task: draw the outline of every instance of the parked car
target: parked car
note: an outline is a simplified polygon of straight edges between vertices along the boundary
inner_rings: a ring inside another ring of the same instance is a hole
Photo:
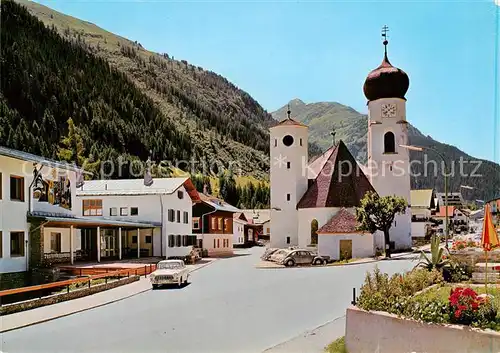
[[[150,278],[153,290],[162,285],[169,284],[177,284],[180,288],[183,284],[187,284],[189,277],[189,271],[185,264],[183,260],[163,260],[158,263],[155,271],[151,273]]]
[[[322,265],[327,264],[330,260],[330,256],[321,256],[314,253],[308,250],[302,249],[298,249],[294,250],[290,250],[285,254],[281,255],[276,261],[277,263],[290,267],[297,265]]]
[[[270,259],[271,255],[273,255],[276,251],[281,250],[278,248],[267,248],[264,253],[261,257],[262,260],[268,261]]]
[[[275,262],[279,261],[282,257],[288,254],[291,250],[287,249],[277,249],[277,251],[273,252],[270,256],[268,260],[269,261]]]

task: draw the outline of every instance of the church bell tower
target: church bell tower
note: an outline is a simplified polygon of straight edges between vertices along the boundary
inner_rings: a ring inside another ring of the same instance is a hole
[[[381,196],[395,195],[404,198],[409,204],[405,214],[396,216],[394,223],[390,231],[391,245],[396,249],[410,248],[412,244],[411,237],[410,170],[409,151],[400,145],[408,145],[408,123],[406,119],[406,100],[405,95],[409,87],[409,79],[407,74],[402,70],[392,65],[388,59],[387,48],[388,44],[387,37],[388,28],[384,26],[382,34],[384,47],[384,56],[381,64],[369,73],[364,84],[364,93],[368,101],[368,165],[370,180],[377,193]]]

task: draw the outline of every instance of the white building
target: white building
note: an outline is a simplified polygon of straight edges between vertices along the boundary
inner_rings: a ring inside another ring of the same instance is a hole
[[[93,219],[78,217],[79,205],[76,199],[76,184],[84,182],[82,171],[72,164],[58,162],[31,154],[3,147],[0,148],[0,273],[4,274],[3,280],[6,274],[22,273],[34,268],[63,262],[72,263],[78,260],[88,260],[87,255],[98,259],[102,253],[96,235],[110,229],[151,228],[151,225],[131,222],[119,222],[102,219]],[[86,243],[82,241],[82,232],[93,232],[95,236]],[[94,245],[90,249],[90,242]]]
[[[405,95],[409,85],[408,76],[401,70],[392,66],[385,53],[382,64],[368,75],[363,89],[368,101],[369,118],[368,123],[368,167],[360,167],[342,141],[334,145],[314,161],[308,163],[308,127],[290,118],[290,110],[287,118],[270,129],[271,185],[271,247],[282,247],[295,246],[304,247],[317,244],[318,230],[331,221],[342,208],[352,215],[367,191],[375,191],[382,196],[394,195],[404,198],[409,204],[410,195],[409,152],[399,145],[407,144],[406,100]],[[406,214],[397,215],[390,232],[391,244],[386,244],[394,249],[411,248],[411,208],[407,207]],[[383,246],[383,235],[379,232],[373,236],[371,242],[363,238],[364,253],[374,253],[375,248]],[[341,234],[330,228],[330,234]],[[336,259],[340,254],[329,254]],[[348,236],[358,236],[357,232]],[[363,170],[369,171],[366,176]]]
[[[245,240],[245,227],[248,223],[244,213],[240,212],[238,212],[233,214],[233,246],[241,246],[245,245],[246,241]]]
[[[188,255],[196,244],[196,235],[192,234],[192,203],[199,200],[199,195],[189,177],[181,178],[163,178],[153,179],[152,186],[146,186],[143,179],[109,180],[102,180],[88,181],[80,188],[76,190],[79,215],[90,218],[150,224],[154,227],[147,229],[131,229],[121,233],[121,237],[110,229],[102,245],[109,251],[109,256],[133,256],[157,256],[169,258],[182,258]]]

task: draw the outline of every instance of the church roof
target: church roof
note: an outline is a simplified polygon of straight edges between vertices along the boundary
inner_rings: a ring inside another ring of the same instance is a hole
[[[307,125],[303,124],[302,123],[290,118],[287,118],[281,121],[277,124],[271,127],[272,128],[279,126],[283,126],[292,125],[303,127],[307,127]]]
[[[297,205],[297,208],[338,207],[350,207],[359,206],[361,200],[368,191],[376,192],[366,176],[363,172],[343,141],[339,141],[338,145],[334,147],[324,160],[319,161],[315,164],[318,159],[311,164],[314,168],[320,169],[313,181]]]
[[[357,230],[358,223],[355,216],[344,208],[342,208],[324,225],[316,232],[319,234],[323,233],[334,234],[358,233],[362,233],[364,231]]]

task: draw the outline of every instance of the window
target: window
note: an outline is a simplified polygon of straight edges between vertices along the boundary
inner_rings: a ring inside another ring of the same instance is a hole
[[[300,146],[302,146],[302,138],[300,138],[299,143],[300,141]]]
[[[268,228],[270,227],[266,228],[266,234],[269,234],[270,232],[270,228]]]
[[[384,136],[384,153],[395,153],[395,137],[393,132],[389,131],[390,132],[386,132]]]
[[[145,237],[145,243],[147,244],[151,244],[152,242],[152,236],[148,235],[146,236]]]
[[[289,244],[290,244],[290,237],[287,237],[286,239],[286,243]]]
[[[174,222],[175,220],[175,211],[172,209],[168,209],[168,221],[170,222]]]
[[[111,208],[110,209],[110,216],[117,216],[117,208],[115,207]]]
[[[171,233],[168,237],[168,247],[172,248],[173,246],[174,248],[174,235],[172,234]]]
[[[128,208],[126,207],[121,207],[120,210],[120,215],[123,216],[128,216]]]
[[[188,224],[189,216],[188,212],[184,211],[183,214],[183,222],[184,224]]]
[[[216,239],[214,239],[213,242],[214,242],[213,247],[216,248]]]
[[[218,219],[218,230],[223,230],[223,219],[224,218],[220,217]]]
[[[194,236],[188,235],[187,238],[187,246],[195,246],[196,244],[196,240],[197,240],[196,236]]]
[[[230,230],[230,223],[228,218],[227,218],[225,219],[224,220],[224,231],[229,232]]]
[[[287,162],[287,169],[290,169],[291,163],[289,162]]]
[[[184,195],[183,191],[179,190],[178,192],[177,190],[177,195],[179,199],[183,199]]]
[[[180,220],[181,217],[180,214],[181,216],[180,210],[177,210],[177,223],[180,223],[181,222],[181,218]]]
[[[102,204],[102,200],[87,199],[89,200],[84,200],[82,201],[83,205],[83,215],[86,216],[101,216],[103,215]]]
[[[132,236],[132,244],[137,244],[138,237],[136,236]]]
[[[188,237],[187,235],[183,235],[182,238],[182,246],[186,247],[187,245],[188,247]]]
[[[0,232],[0,258],[4,257],[3,256],[3,234],[1,230]]]
[[[217,248],[220,248],[220,239],[217,239]]]
[[[130,215],[133,216],[137,216],[138,214],[138,207],[131,207],[130,210]]]
[[[287,201],[290,201],[291,196],[289,195],[291,194],[287,194]]]
[[[181,235],[176,235],[176,247],[181,247]]]
[[[24,179],[23,177],[15,176],[11,176],[10,179],[10,196],[11,200],[24,201]]]
[[[51,243],[51,251],[54,252],[60,253],[61,251],[61,233],[52,232],[50,236]]]
[[[283,137],[283,144],[288,147],[292,145],[294,141],[293,137],[291,135],[287,135]]]
[[[198,230],[200,229],[200,218],[198,217],[193,217],[192,221],[193,227],[193,229]]]
[[[13,257],[20,256],[24,256],[24,232],[11,232],[10,235],[11,244],[10,251],[10,256]]]
[[[217,217],[211,217],[211,226],[212,230],[217,230]]]
[[[274,147],[277,147],[277,139],[274,139]]]

